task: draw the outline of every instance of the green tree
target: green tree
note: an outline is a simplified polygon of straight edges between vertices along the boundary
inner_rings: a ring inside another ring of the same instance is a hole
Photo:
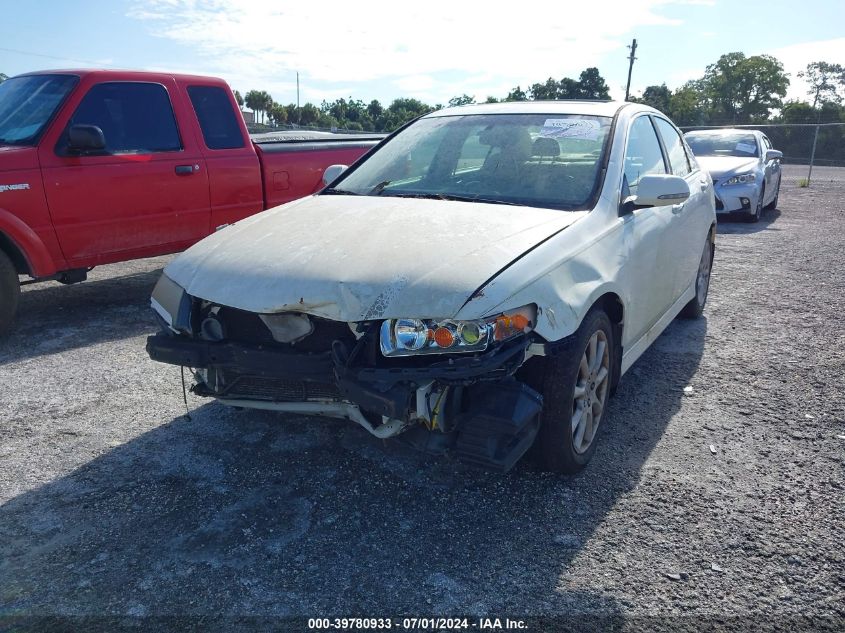
[[[237,105],[238,103],[239,108],[243,109],[244,103],[244,99],[240,92],[237,90],[234,91],[234,95]]]
[[[270,121],[273,125],[278,126],[284,125],[288,119],[288,115],[286,107],[277,103],[273,103],[267,114]]]
[[[476,103],[474,97],[465,94],[462,95],[451,98],[448,102],[449,107],[454,107],[472,104]]]
[[[813,62],[807,65],[806,70],[798,73],[798,77],[802,78],[809,84],[810,88],[806,93],[813,98],[812,107],[815,110],[820,102],[831,101],[841,104],[842,98],[838,90],[845,86],[845,67],[839,64],[824,62]]]
[[[635,101],[654,108],[666,114],[670,114],[672,94],[664,82],[663,84],[647,86],[644,90],[641,97]]]
[[[708,123],[704,98],[699,81],[694,80],[686,83],[671,94],[668,115],[678,126],[704,125]]]
[[[560,98],[561,86],[559,82],[550,77],[543,83],[536,83],[531,85],[528,90],[528,95],[531,100],[555,100]]]
[[[299,117],[299,123],[302,125],[314,125],[320,118],[320,111],[317,107],[310,103],[306,103],[300,108]]]
[[[702,88],[710,109],[710,117],[720,123],[753,123],[768,120],[772,109],[780,108],[789,84],[789,79],[783,69],[783,65],[774,57],[767,55],[747,57],[742,53],[735,52],[722,55],[717,62],[708,66],[701,81]]]
[[[509,102],[510,101],[524,101],[528,100],[528,95],[519,85],[512,89],[504,100]]]
[[[261,121],[263,124],[266,120],[266,115],[274,103],[270,94],[265,91],[250,90],[245,96],[244,99],[246,106],[256,114],[261,114]]]
[[[499,103],[500,101],[499,99],[493,96],[487,96],[487,97],[484,103],[490,104],[493,103]]]
[[[579,98],[596,100],[601,99],[609,99],[610,97],[608,86],[596,67],[590,67],[581,72],[578,83]]]
[[[377,120],[384,112],[384,108],[378,100],[372,100],[366,107],[368,114],[373,121]]]

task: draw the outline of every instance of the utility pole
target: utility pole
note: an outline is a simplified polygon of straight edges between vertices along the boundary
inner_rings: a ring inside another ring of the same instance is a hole
[[[625,101],[629,101],[630,92],[630,88],[632,72],[633,64],[636,59],[635,54],[637,47],[637,40],[633,38],[632,44],[627,47],[631,50],[629,57],[629,66],[625,97]]]
[[[297,109],[299,109],[300,105],[300,95],[299,78],[299,74],[297,70],[296,75],[297,96]]]

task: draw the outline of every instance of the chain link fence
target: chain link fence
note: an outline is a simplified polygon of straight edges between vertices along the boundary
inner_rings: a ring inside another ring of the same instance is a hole
[[[686,126],[680,127],[684,132],[707,129],[754,129],[762,131],[771,141],[774,148],[783,152],[784,173],[795,176],[802,186],[808,186],[813,179],[845,182],[845,123],[837,122],[829,123],[810,123],[702,126]]]

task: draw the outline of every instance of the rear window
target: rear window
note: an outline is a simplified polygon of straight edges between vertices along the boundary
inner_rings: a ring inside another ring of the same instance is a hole
[[[192,86],[188,88],[188,93],[199,121],[206,147],[210,149],[228,149],[241,148],[245,146],[244,139],[229,97],[226,90],[220,87],[210,86]]]

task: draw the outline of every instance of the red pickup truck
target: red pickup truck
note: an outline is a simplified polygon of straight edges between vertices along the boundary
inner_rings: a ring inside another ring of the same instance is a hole
[[[216,78],[143,72],[75,70],[41,72],[17,76],[0,83],[0,335],[9,328],[16,310],[21,284],[52,279],[66,284],[82,281],[93,266],[180,251],[224,225],[321,189],[323,171],[332,164],[350,164],[382,139],[378,136],[323,135],[305,132],[278,138],[251,139],[228,84]],[[32,277],[22,283],[18,275]]]

